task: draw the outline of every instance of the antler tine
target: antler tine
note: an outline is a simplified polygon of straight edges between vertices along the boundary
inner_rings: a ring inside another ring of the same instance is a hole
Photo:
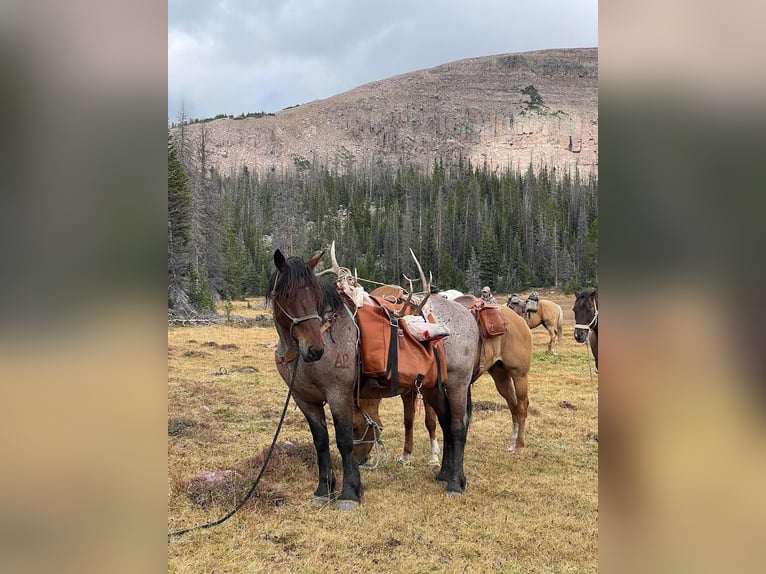
[[[407,298],[403,304],[400,311],[394,313],[399,317],[401,317],[406,314],[406,309],[410,306],[413,295],[412,289],[411,288],[409,292]]]
[[[417,269],[418,269],[424,292],[429,293],[430,291],[430,283],[427,281],[422,267],[414,253],[414,252],[410,247],[410,252],[415,262]]]
[[[329,273],[333,273],[339,275],[340,271],[340,267],[337,261],[335,249],[335,241],[333,240],[330,251],[332,268],[327,269],[322,271],[316,274],[317,276],[321,276]]]
[[[331,247],[330,253],[331,255],[331,264],[332,262],[333,269],[338,270],[340,269],[336,256],[335,245],[335,241],[333,240]]]

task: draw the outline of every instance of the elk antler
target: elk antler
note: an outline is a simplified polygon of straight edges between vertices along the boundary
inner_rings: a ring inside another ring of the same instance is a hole
[[[412,249],[409,250],[414,260],[419,273],[421,282],[424,292],[429,293],[430,291],[430,282],[426,280],[425,274],[419,262]]]
[[[333,240],[330,251],[332,268],[327,269],[322,271],[316,274],[317,276],[321,276],[328,273],[333,273],[339,275],[341,269],[337,261],[335,249],[335,241]]]
[[[422,310],[429,298],[431,293],[430,284],[431,286],[432,277],[431,273],[429,271],[429,276],[431,280],[427,281],[425,275],[421,266],[419,262],[411,248],[410,251],[419,272],[420,278],[425,294],[424,296],[418,304],[415,310],[415,314],[420,314]]]

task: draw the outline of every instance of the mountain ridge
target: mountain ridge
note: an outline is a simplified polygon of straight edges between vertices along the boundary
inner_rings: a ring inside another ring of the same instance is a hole
[[[254,173],[292,169],[310,162],[342,171],[357,167],[368,167],[378,162],[408,162],[427,166],[440,159],[469,159],[476,165],[488,164],[492,169],[512,168],[523,172],[531,165],[536,172],[543,166],[586,176],[598,174],[598,48],[574,48],[491,55],[455,61],[370,82],[331,97],[283,109],[273,115],[235,119],[225,118],[184,126],[185,137],[192,146],[198,145],[204,131],[206,163],[224,173],[231,173],[246,165]]]

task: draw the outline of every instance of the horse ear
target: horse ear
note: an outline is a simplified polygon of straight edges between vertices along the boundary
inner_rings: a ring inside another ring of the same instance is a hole
[[[274,256],[274,263],[278,270],[282,271],[285,265],[286,261],[285,257],[279,249],[276,249]]]
[[[308,266],[313,270],[316,266],[323,255],[325,251],[324,249],[321,250],[316,252],[307,262]]]

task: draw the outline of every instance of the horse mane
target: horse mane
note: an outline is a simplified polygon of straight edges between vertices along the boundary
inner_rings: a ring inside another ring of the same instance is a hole
[[[270,276],[268,284],[268,292],[266,300],[270,301],[275,296],[290,298],[296,295],[298,285],[307,284],[312,290],[315,297],[319,304],[318,312],[321,314],[328,307],[333,310],[337,309],[341,303],[340,295],[333,283],[322,282],[304,260],[299,257],[293,256],[288,258],[282,271],[276,270]]]

